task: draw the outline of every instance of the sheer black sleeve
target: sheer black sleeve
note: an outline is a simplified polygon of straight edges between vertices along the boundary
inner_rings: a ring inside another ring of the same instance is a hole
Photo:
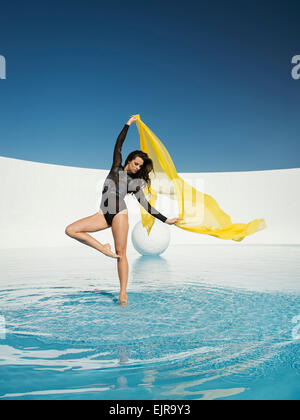
[[[150,214],[163,222],[167,221],[167,217],[166,217],[160,213],[160,212],[150,205],[145,196],[142,189],[139,186],[136,187],[136,192],[134,192],[134,194],[136,197],[138,201],[144,208]]]
[[[121,151],[123,143],[126,137],[126,136],[129,126],[128,124],[125,124],[118,137],[116,141],[116,142],[113,155],[113,161],[112,168],[114,167],[121,166],[122,162],[122,156]]]

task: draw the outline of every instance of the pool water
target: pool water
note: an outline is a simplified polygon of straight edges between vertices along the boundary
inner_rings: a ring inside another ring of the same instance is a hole
[[[152,399],[253,399],[300,399],[300,363],[299,359],[300,331],[300,246],[224,245],[172,245],[160,257],[142,257],[133,250],[128,251],[129,268],[128,307],[118,305],[119,282],[116,269],[116,260],[104,256],[91,248],[80,245],[68,248],[0,250],[1,273],[0,286],[0,350],[0,399]]]

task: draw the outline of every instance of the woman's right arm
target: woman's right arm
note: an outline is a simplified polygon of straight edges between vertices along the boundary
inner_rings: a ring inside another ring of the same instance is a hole
[[[120,167],[122,164],[122,156],[121,152],[122,146],[127,134],[129,126],[130,126],[132,122],[136,121],[137,117],[131,116],[127,123],[125,124],[118,137],[116,141],[116,142],[113,155],[113,163],[112,167]]]
[[[123,143],[126,137],[127,132],[129,127],[129,124],[126,123],[120,133],[116,141],[116,143],[114,149],[113,158],[113,162],[112,167],[120,167],[122,163],[122,156],[121,151]]]

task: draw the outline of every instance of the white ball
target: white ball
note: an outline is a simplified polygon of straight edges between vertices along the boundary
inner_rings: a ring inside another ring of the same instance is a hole
[[[155,220],[149,235],[147,231],[143,226],[141,221],[136,224],[133,229],[132,234],[132,242],[135,249],[142,255],[159,255],[165,251],[169,245],[170,241],[170,231],[168,225],[162,222]]]

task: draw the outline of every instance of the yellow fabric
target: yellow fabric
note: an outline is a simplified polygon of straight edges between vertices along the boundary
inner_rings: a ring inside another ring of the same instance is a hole
[[[138,113],[136,122],[140,138],[140,148],[153,160],[154,171],[149,174],[151,181],[151,187],[146,187],[144,192],[150,204],[154,207],[159,193],[173,200],[177,200],[179,214],[176,216],[184,220],[174,224],[179,228],[193,232],[210,235],[222,239],[230,239],[240,242],[243,238],[267,227],[264,219],[256,219],[248,223],[236,223],[232,224],[230,216],[224,212],[210,195],[202,193],[182,179],[178,174],[171,158],[166,148],[154,133],[141,120]],[[149,235],[154,222],[155,218],[147,212],[140,206],[141,211],[142,223]]]

